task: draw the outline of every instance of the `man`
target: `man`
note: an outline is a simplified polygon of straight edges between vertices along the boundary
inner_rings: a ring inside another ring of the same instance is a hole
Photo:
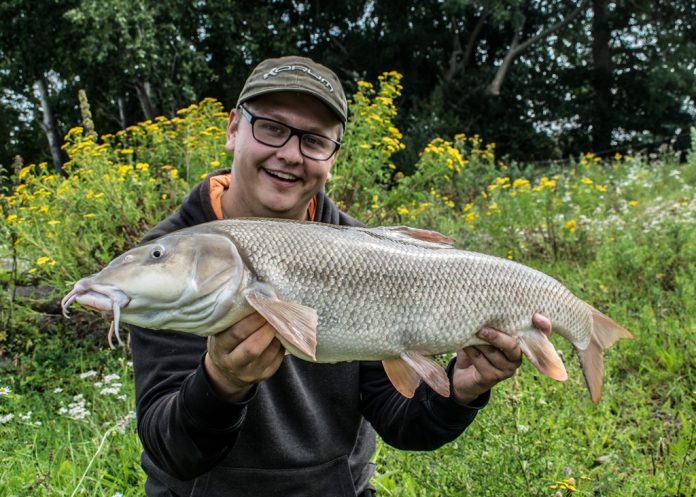
[[[131,329],[139,434],[144,446],[142,464],[147,474],[146,492],[150,496],[373,496],[369,481],[374,466],[370,463],[377,431],[387,443],[402,449],[432,450],[458,437],[488,400],[490,388],[514,374],[521,362],[521,352],[515,339],[493,330],[482,330],[479,335],[492,345],[464,348],[449,368],[453,396],[444,399],[423,384],[411,400],[404,398],[393,388],[379,362],[315,364],[286,355],[271,326],[256,312],[207,340],[189,334]],[[337,156],[347,117],[347,101],[337,76],[327,68],[306,58],[287,57],[262,61],[250,75],[228,120],[226,147],[234,156],[231,170],[214,172],[191,191],[178,212],[163,221],[146,237],[146,241],[183,227],[218,219],[238,217],[272,217],[356,226],[360,224],[338,209],[322,192]],[[549,320],[535,316],[537,326],[550,333]]]

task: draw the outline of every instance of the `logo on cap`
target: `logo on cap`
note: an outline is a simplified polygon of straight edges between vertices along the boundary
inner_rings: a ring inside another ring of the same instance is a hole
[[[288,71],[298,71],[303,72],[309,75],[325,86],[330,93],[334,92],[333,86],[331,84],[326,78],[320,75],[315,73],[309,68],[305,66],[301,65],[286,65],[275,67],[263,75],[264,81],[270,77],[274,77]]]

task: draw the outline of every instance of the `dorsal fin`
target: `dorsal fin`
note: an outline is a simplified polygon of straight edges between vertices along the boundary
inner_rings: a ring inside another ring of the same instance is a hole
[[[427,248],[437,248],[442,249],[453,248],[455,243],[454,239],[435,231],[404,226],[384,226],[386,227],[368,228],[363,230],[367,233],[378,238],[384,238],[406,244],[411,244]]]

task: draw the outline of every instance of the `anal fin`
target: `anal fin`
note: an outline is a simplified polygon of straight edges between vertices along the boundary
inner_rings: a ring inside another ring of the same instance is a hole
[[[562,360],[559,356],[546,334],[535,328],[533,328],[519,337],[519,343],[522,351],[532,364],[543,374],[553,379],[560,381],[564,381],[568,378],[566,370]]]

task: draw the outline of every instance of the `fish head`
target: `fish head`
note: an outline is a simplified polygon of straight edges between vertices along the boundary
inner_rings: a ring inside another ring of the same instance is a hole
[[[62,299],[63,314],[74,301],[88,308],[113,315],[116,325],[118,320],[150,329],[168,329],[193,332],[204,328],[237,298],[248,271],[234,243],[226,236],[216,233],[198,233],[188,231],[180,233],[176,232],[134,248],[118,256],[99,272],[77,282],[72,291]]]

